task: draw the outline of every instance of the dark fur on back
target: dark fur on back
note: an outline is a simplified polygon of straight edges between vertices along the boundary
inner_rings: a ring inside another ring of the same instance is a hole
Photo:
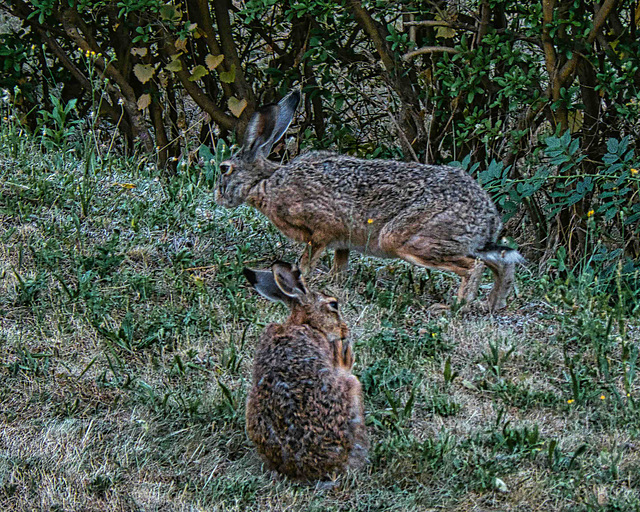
[[[301,242],[326,241],[330,248],[342,247],[359,250],[377,256],[398,257],[398,245],[416,235],[427,234],[430,242],[430,256],[436,259],[454,255],[471,255],[491,241],[495,241],[501,228],[499,215],[491,199],[468,174],[459,168],[423,165],[385,160],[364,160],[328,152],[311,152],[298,157],[287,165],[279,168],[253,193],[249,193],[246,202],[259,208],[287,235]]]

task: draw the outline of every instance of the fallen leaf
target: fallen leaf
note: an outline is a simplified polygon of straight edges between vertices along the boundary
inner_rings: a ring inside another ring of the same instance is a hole
[[[505,482],[501,479],[496,477],[494,483],[495,489],[500,492],[503,493],[507,493],[510,491],[509,490]]]

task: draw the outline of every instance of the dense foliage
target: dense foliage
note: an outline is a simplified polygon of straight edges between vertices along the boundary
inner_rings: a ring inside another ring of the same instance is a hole
[[[277,2],[273,0],[214,1],[119,0],[115,1],[0,0],[0,8],[19,21],[3,34],[1,84],[12,92],[32,130],[52,119],[46,115],[72,99],[79,115],[96,112],[119,130],[130,148],[138,141],[155,153],[162,168],[187,159],[194,137],[208,143],[221,137],[229,141],[236,128],[241,132],[253,110],[301,83],[305,96],[304,114],[298,122],[302,144],[336,149],[366,157],[391,157],[433,162],[457,160],[468,165],[496,195],[507,216],[513,216],[509,231],[529,246],[528,257],[550,259],[561,246],[573,264],[588,252],[619,249],[634,259],[640,254],[636,133],[640,130],[640,45],[638,28],[640,9],[633,0],[606,0],[600,4],[577,0],[542,0],[535,2],[499,0],[409,2],[313,0]],[[593,220],[605,236],[589,236],[589,220]]]

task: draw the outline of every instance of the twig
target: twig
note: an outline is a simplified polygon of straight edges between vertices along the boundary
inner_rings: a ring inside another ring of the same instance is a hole
[[[424,47],[407,53],[402,56],[403,60],[408,61],[415,57],[419,55],[425,54],[440,53],[447,53],[456,54],[461,52],[454,48],[442,46],[430,46],[428,47]]]
[[[411,144],[406,135],[399,124],[395,118],[389,110],[387,110],[388,115],[392,121],[395,126],[400,137],[405,144],[404,144],[410,152],[415,162],[420,162]]]

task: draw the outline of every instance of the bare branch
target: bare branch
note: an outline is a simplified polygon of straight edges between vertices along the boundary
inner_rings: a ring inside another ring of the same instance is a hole
[[[405,61],[409,61],[417,56],[424,54],[443,53],[447,53],[456,54],[461,52],[455,48],[440,46],[431,46],[429,47],[424,47],[407,53],[402,57]]]
[[[595,16],[593,23],[594,26],[587,37],[587,44],[592,44],[595,40],[598,34],[617,3],[617,0],[605,0],[598,10]]]

